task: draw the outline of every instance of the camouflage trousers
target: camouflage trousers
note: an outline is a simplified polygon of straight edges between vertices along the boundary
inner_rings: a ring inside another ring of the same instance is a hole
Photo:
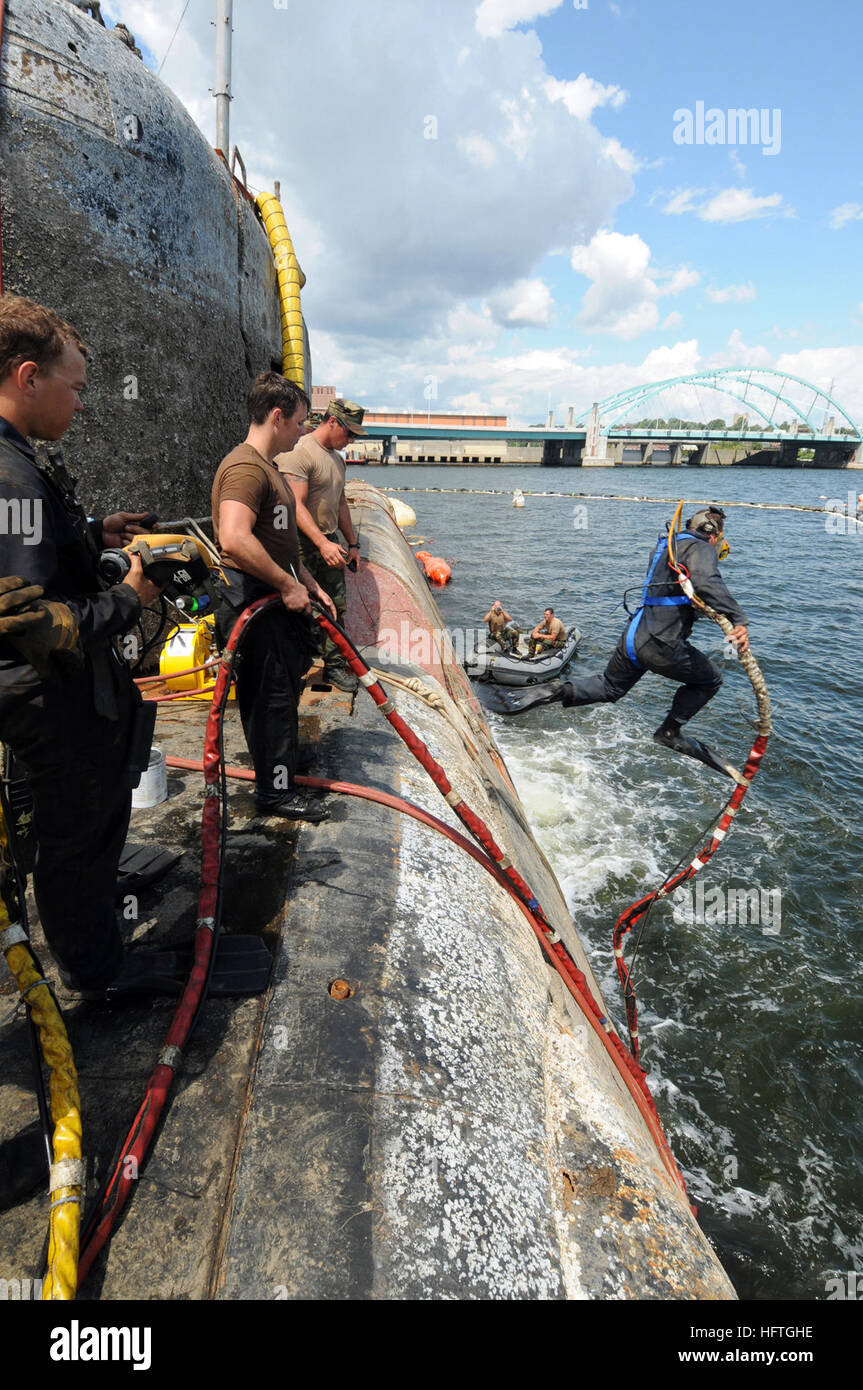
[[[343,628],[347,604],[345,568],[328,566],[317,548],[303,536],[301,542],[302,562],[319,585],[332,599],[337,611],[337,621]],[[344,657],[329,637],[319,629],[320,652],[326,665],[344,664]],[[339,538],[334,532],[326,537],[330,540],[340,544]]]

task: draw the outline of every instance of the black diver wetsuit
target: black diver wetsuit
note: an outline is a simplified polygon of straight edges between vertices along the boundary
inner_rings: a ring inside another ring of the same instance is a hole
[[[0,639],[0,739],[10,746],[27,775],[33,798],[36,850],[34,888],[44,934],[68,984],[80,988],[99,988],[115,977],[122,963],[122,948],[113,906],[117,870],[129,823],[132,784],[127,773],[128,753],[141,700],[127,667],[113,647],[113,639],[127,632],[140,616],[141,604],[136,592],[125,584],[105,589],[95,570],[102,527],[87,521],[61,464],[48,476],[38,468],[30,445],[7,421],[0,419],[0,505],[5,504],[6,526],[0,528],[0,575],[18,575],[43,587],[46,598],[67,604],[75,617],[84,654],[83,668],[59,671],[56,679],[43,679],[8,640]],[[30,535],[24,536],[10,524],[25,503]]]
[[[680,683],[669,714],[678,726],[692,718],[719,690],[723,677],[713,662],[688,641],[697,612],[683,592],[668,562],[667,536],[661,536],[652,555],[643,587],[641,603],[619,642],[604,673],[563,684],[562,702],[566,707],[617,701],[627,694],[648,670]],[[746,617],[730,594],[719,574],[716,550],[707,538],[684,530],[675,539],[676,560],[687,569],[696,593],[735,625],[746,625]]]

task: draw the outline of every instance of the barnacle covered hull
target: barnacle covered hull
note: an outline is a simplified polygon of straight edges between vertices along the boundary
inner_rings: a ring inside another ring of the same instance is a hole
[[[239,1162],[218,1290],[222,1297],[259,1298],[269,1286],[290,1298],[729,1298],[735,1295],[608,1052],[544,957],[528,924],[508,893],[461,849],[431,829],[381,807],[347,800],[327,823],[303,834],[299,871],[287,910],[283,952],[262,1027],[263,1046]],[[381,495],[363,484],[350,485],[353,521],[370,561],[350,583],[348,627],[368,659],[402,639],[404,663],[390,673],[421,682],[433,703],[400,684],[383,685],[536,893],[599,998],[600,994],[554,876],[538,847],[464,675],[442,635],[441,618]],[[330,775],[389,788],[458,828],[458,821],[429,778],[361,691],[347,720],[342,709],[318,714]],[[337,1001],[326,992],[334,977],[346,981],[353,993]]]

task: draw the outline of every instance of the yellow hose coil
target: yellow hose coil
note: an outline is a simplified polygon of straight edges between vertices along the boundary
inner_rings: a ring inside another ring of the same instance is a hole
[[[42,1300],[72,1300],[76,1294],[83,1170],[81,1137],[82,1129],[77,1077],[72,1051],[62,1017],[49,988],[44,982],[27,945],[19,941],[5,947],[5,958],[38,1030],[42,1053],[49,1070],[50,1111],[54,1125],[50,1199],[48,1271],[43,1286]],[[6,870],[0,901],[0,933],[11,926],[7,901],[16,899]],[[0,811],[0,852],[7,865],[9,861],[8,841],[4,820]]]
[[[298,263],[280,202],[273,194],[260,193],[255,200],[266,229],[275,260],[280,294],[282,341],[282,370],[284,375],[302,389],[307,389],[304,377],[304,358],[303,325],[300,301],[300,289],[305,285],[305,277]]]

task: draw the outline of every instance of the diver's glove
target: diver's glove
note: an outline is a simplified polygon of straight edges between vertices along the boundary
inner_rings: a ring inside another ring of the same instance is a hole
[[[71,609],[58,601],[37,601],[33,605],[37,620],[23,630],[10,634],[10,640],[24,658],[43,679],[56,679],[65,669],[79,670],[83,665],[83,652],[80,645],[77,624]]]
[[[19,576],[6,576],[0,579],[0,637],[8,637],[14,634],[24,633],[43,621],[42,606],[36,602],[42,598],[44,592],[41,586],[34,584],[29,584],[27,580]]]

